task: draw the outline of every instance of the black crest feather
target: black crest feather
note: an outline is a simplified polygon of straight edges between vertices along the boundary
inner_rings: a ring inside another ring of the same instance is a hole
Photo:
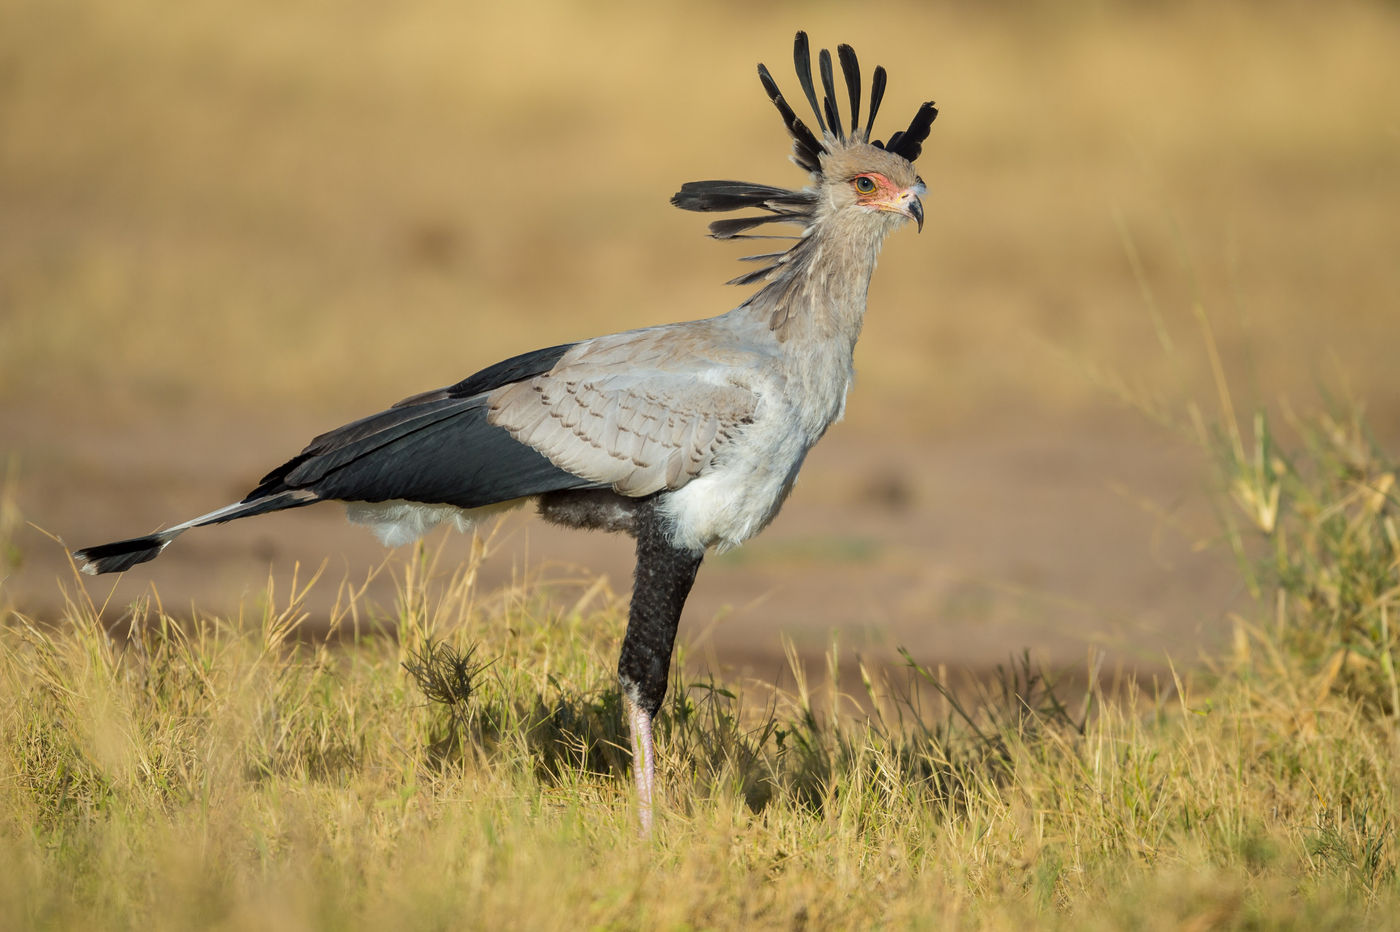
[[[850,45],[843,44],[838,47],[838,54],[848,90],[851,112],[851,133],[854,137],[860,133],[859,113],[860,109],[861,81],[858,61],[854,51]]]
[[[795,37],[793,58],[796,75],[820,133],[814,132],[793,110],[765,65],[758,64],[759,80],[793,140],[793,162],[812,175],[821,176],[823,157],[842,145],[864,143],[879,147],[913,162],[919,155],[938,111],[932,102],[923,103],[906,129],[893,134],[887,144],[870,138],[885,93],[888,75],[881,65],[873,69],[869,109],[864,128],[860,123],[861,75],[856,52],[847,44],[838,45],[836,54],[847,88],[850,106],[849,125],[843,122],[838,102],[832,54],[827,50],[819,51],[818,68],[824,96],[819,99],[813,78],[810,42],[806,33],[799,30]],[[764,211],[757,215],[712,221],[709,234],[717,238],[776,238],[769,235],[749,232],[778,222],[811,226],[819,198],[814,189],[794,190],[746,182],[714,180],[685,183],[671,202],[682,209],[705,212],[722,212],[751,209]],[[747,257],[749,261],[763,263],[762,267],[733,280],[730,284],[772,283],[784,268],[795,266],[809,241],[801,239],[786,252]]]
[[[822,117],[822,113],[815,90],[811,70],[810,51],[808,38],[805,32],[799,31],[796,36],[794,48],[794,65],[800,83],[810,106],[816,116],[819,127],[825,133],[827,129]]]
[[[927,138],[938,112],[934,103],[930,101],[922,105],[906,130],[894,134],[887,145],[887,150],[901,156],[912,163],[921,155],[923,141]]]
[[[819,55],[819,65],[824,94],[824,107],[832,134],[839,139],[844,140],[845,136],[836,102],[836,95],[832,59],[829,51],[823,48]]]
[[[794,139],[794,159],[799,166],[810,173],[820,172],[820,153],[824,151],[824,146],[794,112],[781,93],[777,85],[764,65],[760,64],[758,70],[761,82],[770,99],[779,111],[790,134]]]
[[[685,183],[672,199],[672,204],[683,209],[702,212],[735,210],[756,207],[779,213],[806,213],[816,204],[816,194],[806,191],[797,191],[773,186],[734,181],[700,181]]]
[[[883,98],[887,81],[887,74],[883,66],[877,66],[874,71],[872,82],[872,86],[870,110],[864,131],[864,135],[867,140],[870,138],[874,121]]]
[[[794,162],[811,173],[820,174],[821,155],[831,151],[828,142],[866,142],[913,161],[918,157],[938,111],[932,102],[923,103],[906,130],[894,133],[887,144],[872,138],[873,126],[886,90],[887,73],[881,65],[873,70],[869,111],[864,128],[860,126],[861,77],[858,59],[852,47],[846,44],[838,46],[837,53],[847,87],[850,106],[849,134],[841,116],[831,53],[823,48],[818,55],[818,69],[824,95],[819,99],[813,77],[810,45],[807,33],[798,31],[794,44],[794,67],[803,93],[814,116],[821,135],[813,132],[796,113],[787,101],[766,66],[759,64],[758,71],[764,90],[777,109],[794,141]]]

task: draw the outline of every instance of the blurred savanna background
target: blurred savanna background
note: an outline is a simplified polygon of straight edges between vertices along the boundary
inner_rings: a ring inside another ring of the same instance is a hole
[[[1213,513],[1213,484],[1194,424],[1268,408],[1277,415],[1359,404],[1384,442],[1400,438],[1396,367],[1400,256],[1400,7],[1393,3],[709,3],[168,3],[0,0],[0,451],[8,520],[2,600],[44,619],[80,584],[117,620],[123,605],[156,587],[168,612],[231,612],[262,595],[267,580],[326,566],[326,583],[307,598],[313,627],[344,577],[358,581],[384,560],[379,544],[330,505],[197,532],[123,579],[75,580],[64,549],[142,533],[233,501],[314,434],[522,351],[615,330],[718,314],[743,299],[727,281],[744,247],[703,239],[705,218],[667,205],[682,181],[722,177],[798,186],[786,136],[753,71],[763,60],[792,97],[791,38],[802,27],[820,48],[851,42],[869,73],[878,62],[891,76],[876,135],[888,137],[928,98],[942,110],[920,161],[928,224],[891,237],[874,282],[846,418],[814,452],[785,511],[763,536],[703,570],[681,629],[692,661],[769,670],[781,666],[782,637],[819,654],[832,639],[878,658],[906,645],[926,664],[982,668],[1027,648],[1055,664],[1078,664],[1094,646],[1119,667],[1154,670],[1219,641],[1239,585]],[[625,594],[631,562],[628,541],[554,531],[521,514],[493,534],[481,589],[524,579],[567,601],[604,585]],[[433,537],[450,567],[471,542]]]

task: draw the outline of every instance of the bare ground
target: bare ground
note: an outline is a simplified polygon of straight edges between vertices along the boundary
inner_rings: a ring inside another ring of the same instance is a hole
[[[765,533],[739,550],[709,558],[690,600],[681,633],[692,661],[769,678],[784,670],[783,639],[788,637],[803,655],[819,656],[836,637],[843,651],[883,665],[903,646],[929,667],[985,669],[1028,651],[1053,667],[1079,667],[1093,650],[1103,652],[1107,670],[1161,673],[1170,657],[1187,666],[1222,637],[1237,582],[1223,546],[1212,546],[1206,477],[1198,450],[1131,415],[1105,411],[1098,418],[911,437],[864,437],[858,425],[841,425],[817,448],[784,512]],[[25,419],[10,411],[0,423],[19,455],[18,505],[31,522],[16,538],[24,561],[6,588],[21,609],[40,618],[54,617],[65,593],[81,585],[115,623],[128,603],[153,589],[175,614],[253,612],[270,573],[285,596],[294,566],[305,575],[325,563],[326,575],[306,601],[309,628],[323,626],[342,578],[357,582],[385,559],[372,535],[346,523],[340,507],[321,506],[190,532],[154,562],[116,579],[75,577],[60,544],[80,546],[145,532],[232,501],[321,424],[240,434],[214,416],[198,421],[152,423],[134,431],[91,426],[76,434],[55,431],[51,418]],[[561,530],[519,512],[497,529],[479,581],[485,594],[527,578],[550,587],[559,606],[569,608],[602,574],[609,591],[625,596],[632,566],[629,540]],[[448,548],[440,565],[444,574],[470,554],[463,536],[438,532],[428,541]],[[391,613],[395,598],[393,577],[382,573],[371,585],[370,599]]]

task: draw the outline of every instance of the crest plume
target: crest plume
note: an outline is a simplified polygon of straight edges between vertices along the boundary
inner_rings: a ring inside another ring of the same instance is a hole
[[[811,49],[807,34],[799,30],[794,41],[794,66],[801,90],[816,121],[816,133],[797,114],[764,64],[757,65],[761,86],[777,110],[793,142],[793,162],[810,174],[813,186],[798,190],[737,181],[702,181],[685,183],[671,202],[686,211],[716,212],[757,209],[765,213],[715,221],[708,227],[715,238],[785,238],[779,235],[749,232],[772,223],[795,223],[809,228],[814,219],[818,202],[817,188],[823,180],[822,157],[852,146],[871,145],[913,162],[918,158],[938,111],[933,101],[923,103],[905,130],[895,132],[886,143],[870,138],[885,93],[888,75],[881,65],[873,70],[868,113],[864,127],[860,126],[861,74],[856,52],[844,43],[836,51],[847,88],[850,108],[849,133],[841,117],[831,52],[824,49],[818,53],[818,71],[824,96],[819,100],[812,70]],[[748,257],[746,261],[763,262],[764,266],[732,280],[730,284],[749,285],[769,279],[771,274],[796,260],[805,242],[800,239],[789,251]]]
[[[850,107],[849,135],[845,130],[838,105],[832,57],[828,50],[819,52],[818,67],[825,97],[819,100],[813,78],[809,40],[805,32],[797,32],[794,45],[794,63],[799,83],[821,134],[814,133],[790,105],[765,65],[758,64],[758,75],[765,92],[778,111],[793,141],[793,162],[821,181],[821,157],[847,145],[871,144],[912,162],[918,158],[938,111],[933,102],[923,102],[906,130],[895,132],[887,144],[870,137],[886,89],[887,77],[884,67],[874,68],[868,114],[864,128],[860,126],[861,75],[857,55],[849,45],[839,45],[837,52],[848,91]],[[727,211],[758,207],[774,215],[734,221],[718,221],[710,227],[716,238],[731,238],[739,232],[767,222],[809,222],[816,199],[812,193],[732,181],[687,182],[671,201],[677,208],[699,211]]]

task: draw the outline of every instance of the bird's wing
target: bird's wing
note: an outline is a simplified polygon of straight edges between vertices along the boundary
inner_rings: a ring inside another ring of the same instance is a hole
[[[528,353],[499,363],[447,388],[414,396],[378,413],[317,436],[302,452],[268,474],[244,500],[247,504],[290,492],[309,493],[319,499],[370,502],[398,499],[473,508],[540,493],[596,485],[550,463],[540,452],[511,438],[507,432],[487,422],[486,413],[490,391],[519,378],[528,378],[550,370],[571,346],[565,345]]]
[[[754,391],[725,377],[733,368],[683,355],[687,340],[673,341],[643,330],[624,344],[598,343],[563,361],[552,371],[499,388],[490,394],[487,421],[506,430],[514,439],[542,453],[552,464],[584,479],[609,486],[619,493],[637,497],[679,488],[704,472],[739,431],[752,421],[760,399]]]

